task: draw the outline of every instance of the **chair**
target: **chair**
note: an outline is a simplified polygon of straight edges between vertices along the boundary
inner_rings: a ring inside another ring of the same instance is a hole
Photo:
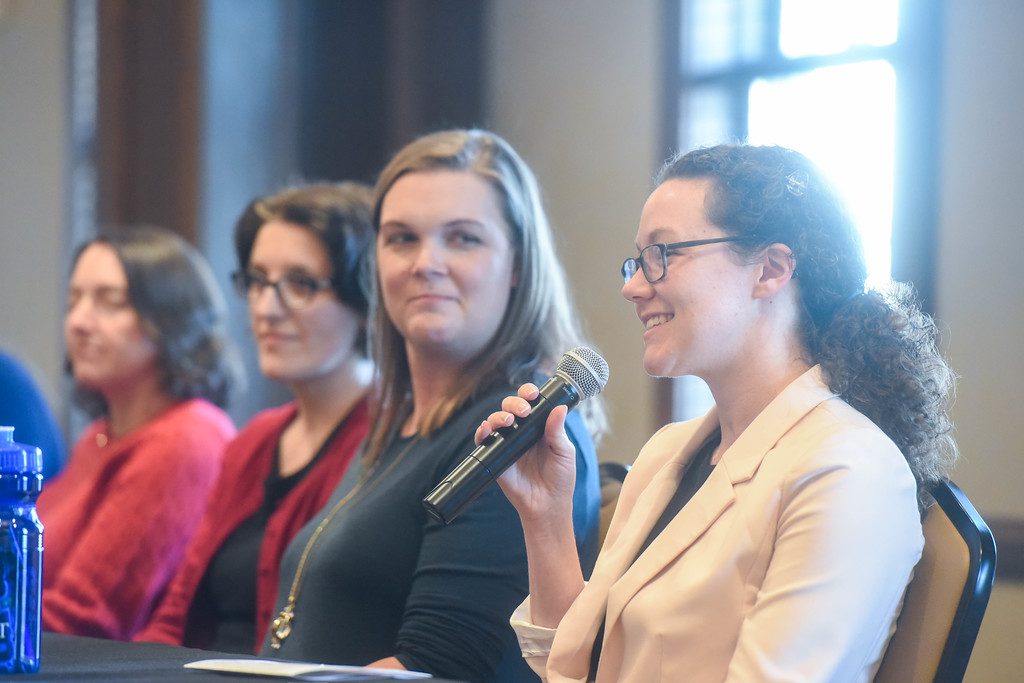
[[[603,546],[606,534],[616,507],[618,496],[625,478],[630,468],[627,464],[612,462],[604,462],[599,464],[599,475],[601,499],[600,506],[599,547]]]
[[[923,524],[925,542],[922,556],[907,591],[896,628],[875,679],[876,683],[962,682],[988,601],[995,573],[996,551],[994,538],[987,525],[962,491],[948,480],[935,485],[931,490],[936,502],[927,512]]]

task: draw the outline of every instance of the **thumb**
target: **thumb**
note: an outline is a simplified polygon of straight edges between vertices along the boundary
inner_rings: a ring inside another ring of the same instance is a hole
[[[568,412],[568,406],[561,405],[554,408],[548,417],[545,426],[545,438],[550,449],[554,452],[561,454],[574,454],[575,449],[567,435],[565,429],[565,423]]]

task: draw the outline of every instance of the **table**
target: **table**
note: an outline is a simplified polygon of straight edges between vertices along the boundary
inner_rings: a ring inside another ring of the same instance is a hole
[[[132,643],[44,632],[42,636],[40,671],[35,675],[13,676],[7,679],[12,682],[39,683],[54,681],[90,681],[143,683],[177,681],[185,683],[237,683],[250,682],[269,683],[288,680],[258,676],[226,674],[182,669],[184,664],[196,660],[218,658],[239,658],[245,656],[151,643]],[[432,683],[444,683],[442,679],[430,679]]]

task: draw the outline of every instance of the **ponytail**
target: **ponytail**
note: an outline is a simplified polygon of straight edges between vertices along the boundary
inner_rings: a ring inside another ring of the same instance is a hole
[[[814,361],[821,365],[827,385],[848,403],[875,423],[901,450],[918,482],[919,502],[922,509],[930,503],[925,493],[929,484],[946,477],[958,455],[948,411],[956,377],[937,349],[937,331],[933,319],[919,308],[911,286],[895,282],[890,291],[884,295],[876,291],[861,293],[842,303],[827,320],[814,321],[808,314],[804,336]]]

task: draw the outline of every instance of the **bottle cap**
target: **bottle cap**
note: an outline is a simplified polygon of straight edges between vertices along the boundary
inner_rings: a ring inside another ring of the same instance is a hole
[[[42,473],[42,453],[38,447],[15,443],[13,437],[14,426],[0,426],[0,473]]]

